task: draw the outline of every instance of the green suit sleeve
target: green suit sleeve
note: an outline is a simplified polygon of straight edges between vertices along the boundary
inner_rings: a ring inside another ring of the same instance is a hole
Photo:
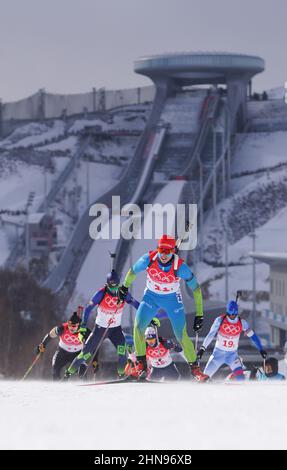
[[[203,316],[203,304],[201,288],[199,287],[197,287],[193,292],[194,299],[196,311],[196,316]]]
[[[131,284],[132,284],[136,277],[136,275],[131,268],[127,273],[124,281],[124,286],[128,288],[129,288]]]

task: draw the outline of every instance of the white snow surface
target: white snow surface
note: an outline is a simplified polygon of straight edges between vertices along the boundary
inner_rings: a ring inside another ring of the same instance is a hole
[[[113,116],[112,121],[108,123],[99,119],[79,119],[75,121],[73,125],[69,129],[69,134],[73,134],[78,133],[85,128],[89,127],[100,126],[102,131],[117,130],[143,130],[145,123],[145,118],[142,116],[137,116],[135,115],[131,116],[127,116],[123,115],[117,115]]]
[[[1,147],[8,149],[15,149],[19,147],[25,148],[27,147],[34,146],[47,143],[47,142],[52,140],[61,138],[64,134],[65,130],[65,123],[60,120],[55,120],[51,127],[45,124],[38,124],[32,123],[23,127],[22,131],[21,133],[21,128],[16,130],[8,137],[1,142]]]
[[[116,385],[106,385],[86,387],[79,387],[74,382],[57,384],[50,382],[42,382],[34,381],[18,382],[1,381],[0,397],[0,410],[2,421],[0,440],[0,449],[49,449],[89,449],[93,450],[124,449],[177,449],[287,449],[287,419],[286,382],[203,384],[188,382],[170,384],[127,383]],[[83,403],[82,412],[77,412],[76,403]]]
[[[36,150],[43,151],[49,150],[52,151],[70,151],[70,153],[74,153],[76,151],[78,143],[78,138],[75,136],[70,136],[58,142],[57,142],[45,145],[40,147]]]
[[[33,135],[38,136],[48,131],[48,127],[47,125],[43,123],[34,122],[19,127],[14,130],[11,134],[0,142],[0,147],[5,147],[21,140],[27,137],[28,136]]]
[[[287,163],[287,155],[286,151],[287,145],[287,132],[283,131],[271,132],[273,133],[268,132],[241,134],[237,135],[237,144],[235,153],[233,157],[232,168],[232,172],[237,174],[248,170],[249,172],[253,171],[266,169],[282,163]]]
[[[0,176],[0,201],[1,209],[12,210],[21,210],[25,209],[28,196],[31,191],[36,193],[30,209],[30,213],[36,212],[44,197],[44,175],[43,168],[34,165],[30,165],[20,162],[16,162],[14,172],[8,172]],[[14,216],[2,214],[0,218],[0,265],[4,264],[9,254],[9,250],[16,239],[16,228],[10,224],[16,223],[20,226],[24,224],[25,220],[25,215]],[[69,159],[65,157],[58,157],[53,160],[55,167],[55,174],[46,173],[47,181],[47,191],[49,191],[55,179],[68,163]]]
[[[1,207],[12,210],[20,209],[24,209],[28,198],[29,192],[34,191],[35,193],[35,197],[32,205],[30,211],[37,210],[37,208],[44,198],[44,173],[42,168],[33,165],[29,165],[22,163],[18,163],[16,172],[9,175],[9,177],[0,178],[0,195]],[[68,159],[63,157],[55,159],[56,170],[55,174],[47,173],[47,189],[49,190],[53,181],[58,177],[58,173],[62,171],[68,162]],[[7,220],[8,216],[2,216]]]

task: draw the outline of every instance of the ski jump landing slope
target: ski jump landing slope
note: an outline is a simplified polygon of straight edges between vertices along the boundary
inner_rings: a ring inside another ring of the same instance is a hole
[[[278,383],[211,384],[198,384],[191,381],[171,384],[133,383],[79,387],[73,382],[56,384],[48,382],[11,382],[1,381],[0,402],[1,423],[0,442],[0,449],[89,449],[93,450],[122,449],[191,449],[287,449],[287,417],[286,383]]]
[[[114,252],[116,248],[118,240],[105,240],[101,239],[95,241],[82,267],[78,277],[76,287],[69,303],[69,309],[75,308],[78,303],[86,303],[97,289],[103,286],[106,280],[106,276],[110,269],[110,262],[109,251]],[[171,181],[161,190],[157,197],[152,204],[166,204],[167,202],[177,204],[185,181]],[[143,239],[134,241],[123,271],[124,275],[135,261],[145,253],[156,247],[156,240],[148,240]],[[145,273],[139,275],[133,284],[131,291],[133,296],[140,300],[142,297],[145,286]],[[128,326],[128,315],[123,316],[123,327]]]

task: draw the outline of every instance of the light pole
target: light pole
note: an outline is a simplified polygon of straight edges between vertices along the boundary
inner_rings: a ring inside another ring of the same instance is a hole
[[[45,213],[49,212],[48,211],[47,196],[47,160],[45,160],[44,167],[44,205]]]
[[[230,133],[231,128],[230,123],[230,112],[227,101],[225,101],[225,120],[226,136],[225,140],[227,147],[227,192],[229,192],[231,175],[231,154],[230,143],[230,139],[231,131]]]
[[[256,261],[254,256],[253,255],[252,272],[252,287],[253,291],[252,314],[252,328],[255,329],[256,323]],[[250,235],[252,239],[252,250],[254,254],[256,250],[256,239],[255,230],[253,227],[253,230]]]
[[[216,158],[217,154],[216,141],[216,131],[214,123],[212,128],[213,130],[213,207],[214,211],[216,211],[216,207],[217,191],[217,184],[216,165]]]
[[[252,264],[252,307],[251,322],[251,326],[254,330],[255,329],[256,317],[256,261],[253,255]],[[247,218],[250,230],[249,236],[251,237],[252,241],[252,250],[254,254],[256,250],[256,240],[255,227],[253,222],[252,225],[248,216],[247,217]]]
[[[90,180],[89,169],[90,171],[89,159],[88,155],[86,155],[86,204],[88,208],[90,204]]]
[[[229,297],[229,268],[228,249],[228,242],[227,231],[225,227],[224,228],[224,236],[225,254],[225,299],[227,304]]]
[[[78,171],[78,150],[76,150],[76,152],[74,156],[74,164],[73,181],[74,185],[73,192],[73,213],[74,211],[73,218],[74,222],[77,222],[78,218]]]
[[[25,229],[26,227],[25,234],[25,238],[26,258],[26,269],[28,273],[29,271],[30,257],[30,239],[29,220],[29,208],[32,204],[35,196],[35,192],[29,192],[28,198],[26,206],[26,224]]]
[[[202,261],[203,245],[203,166],[202,162],[199,151],[197,154],[197,158],[199,166],[200,177],[199,192],[199,201],[200,221],[200,261]]]
[[[130,326],[130,330],[131,336],[133,333],[133,309],[131,303],[129,306],[129,316]],[[131,248],[129,252],[129,256],[130,268],[132,268],[133,264],[132,247]],[[131,284],[130,289],[131,296],[133,296],[133,289],[132,285],[134,284]]]

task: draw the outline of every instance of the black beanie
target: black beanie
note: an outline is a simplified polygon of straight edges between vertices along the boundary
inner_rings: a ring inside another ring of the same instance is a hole
[[[77,324],[81,322],[81,320],[77,313],[78,312],[73,312],[73,313],[69,320],[72,324]]]
[[[265,365],[270,365],[272,369],[272,373],[266,374],[266,375],[271,377],[277,374],[278,372],[278,361],[275,357],[271,357],[267,359],[266,358]]]

